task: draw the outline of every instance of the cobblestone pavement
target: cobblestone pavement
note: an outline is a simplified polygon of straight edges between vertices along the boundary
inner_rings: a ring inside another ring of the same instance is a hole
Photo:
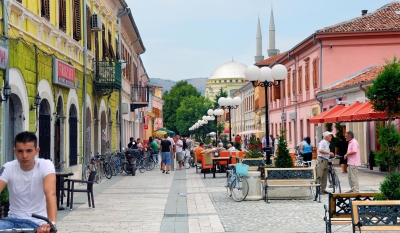
[[[271,200],[269,204],[262,201],[250,201],[236,202],[228,196],[225,188],[226,180],[224,173],[217,173],[217,178],[213,179],[211,174],[207,174],[207,178],[203,180],[203,175],[196,173],[194,168],[185,170],[170,172],[170,174],[163,174],[157,169],[143,173],[137,173],[135,177],[122,174],[109,180],[104,180],[101,184],[95,185],[95,209],[88,209],[86,193],[74,196],[74,210],[68,210],[58,211],[58,224],[59,232],[189,232],[197,233],[204,232],[231,232],[235,233],[244,232],[325,232],[324,218],[324,204],[328,202],[326,194],[321,197],[321,203],[311,200]],[[383,173],[360,168],[360,191],[378,191],[379,183],[385,178]],[[343,192],[349,190],[347,175],[339,172]],[[351,225],[346,226],[333,226],[333,232],[351,232]]]

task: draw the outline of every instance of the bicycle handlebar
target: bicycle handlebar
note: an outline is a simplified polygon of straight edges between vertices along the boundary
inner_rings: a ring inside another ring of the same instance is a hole
[[[33,213],[31,216],[35,218],[40,219],[46,222],[50,225],[51,229],[50,232],[56,233],[57,231],[56,227],[53,224],[49,219],[43,216],[36,214]]]

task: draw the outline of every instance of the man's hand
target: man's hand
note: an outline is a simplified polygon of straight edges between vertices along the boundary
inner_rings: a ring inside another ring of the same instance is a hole
[[[50,233],[51,228],[49,224],[45,223],[47,224],[44,224],[40,225],[40,226],[37,230],[36,232],[39,233]]]
[[[344,157],[344,159],[347,159],[347,154],[345,154]]]
[[[332,152],[329,153],[330,157],[334,157],[334,153]]]

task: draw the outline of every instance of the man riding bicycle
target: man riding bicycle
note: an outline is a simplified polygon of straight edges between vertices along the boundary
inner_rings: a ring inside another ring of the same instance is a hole
[[[7,217],[0,220],[0,229],[21,228],[38,228],[36,232],[41,233],[50,233],[51,226],[42,220],[31,217],[33,213],[48,217],[54,226],[56,225],[57,212],[56,193],[56,182],[55,169],[53,163],[49,160],[38,158],[35,157],[41,149],[37,147],[37,138],[35,134],[30,132],[25,131],[18,134],[15,138],[15,144],[14,153],[17,158],[16,160],[5,163],[0,170],[0,193],[8,185],[10,205],[10,210]]]

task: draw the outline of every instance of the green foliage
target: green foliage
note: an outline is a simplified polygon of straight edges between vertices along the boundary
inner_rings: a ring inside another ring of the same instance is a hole
[[[241,144],[238,142],[234,142],[234,148],[235,146],[236,150],[241,151],[242,149],[241,148]]]
[[[254,149],[250,149],[246,152],[245,157],[246,158],[262,158],[263,156],[263,154],[261,150],[257,148],[257,150],[255,147]]]
[[[216,135],[217,137],[222,133],[224,129],[224,125],[222,123],[218,123],[217,125],[216,132],[217,130]]]
[[[181,135],[182,133],[177,130],[176,120],[177,116],[176,114],[177,110],[181,105],[181,101],[188,97],[200,97],[201,95],[194,86],[190,85],[186,80],[184,81],[180,81],[175,84],[170,91],[165,92],[163,96],[164,102],[163,108],[164,124],[167,129],[174,131],[178,131]],[[202,113],[204,115],[208,109]],[[190,126],[186,128],[189,128],[191,125]]]
[[[214,96],[214,100],[213,105],[214,103],[214,109],[218,109],[219,108],[218,99],[221,97],[228,97],[228,95],[227,91],[223,90],[222,87],[221,87],[218,93]]]
[[[259,148],[259,147],[261,143],[261,141],[256,139],[256,136],[255,135],[251,135],[249,139],[249,146],[248,144],[249,149],[252,149],[253,147],[255,148]]]
[[[391,174],[386,176],[385,180],[381,182],[380,187],[381,194],[374,199],[379,200],[400,200],[400,174],[398,173],[393,173]]]
[[[187,135],[191,133],[188,129],[199,120],[206,114],[208,109],[212,108],[212,102],[208,99],[202,96],[191,96],[185,98],[180,101],[180,105],[176,112],[175,124],[176,128],[180,135]],[[202,126],[195,131],[195,135],[205,135],[215,130],[215,123],[216,122],[212,121]]]
[[[395,171],[400,164],[400,153],[399,149],[400,145],[400,133],[396,129],[395,125],[389,125],[385,127],[380,124],[378,127],[378,132],[379,136],[378,141],[382,149],[378,152],[376,152],[375,161],[380,165],[385,167],[389,167],[389,172]]]
[[[400,114],[400,64],[395,56],[392,61],[386,60],[386,64],[376,79],[372,81],[373,85],[367,88],[366,95],[371,102],[374,110],[387,113],[390,122],[390,117],[396,114]]]
[[[275,167],[280,168],[292,168],[293,166],[293,161],[291,156],[287,147],[287,143],[285,138],[284,136],[284,132],[285,134],[286,130],[281,130],[281,133],[279,138],[278,149],[278,156],[275,160]]]
[[[1,191],[0,198],[0,203],[10,202],[9,201],[9,193],[7,185],[6,185],[2,192]]]

